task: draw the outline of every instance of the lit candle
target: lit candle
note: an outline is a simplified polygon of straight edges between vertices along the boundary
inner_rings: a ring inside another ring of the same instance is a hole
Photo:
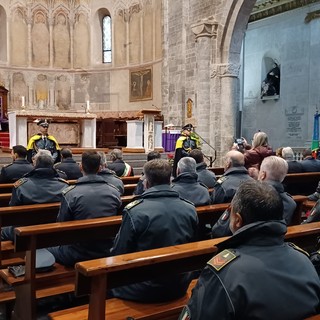
[[[86,101],[87,107],[87,112],[90,111],[90,101],[88,100]]]
[[[25,105],[25,97],[23,96],[21,97],[22,103],[22,107],[26,106]]]

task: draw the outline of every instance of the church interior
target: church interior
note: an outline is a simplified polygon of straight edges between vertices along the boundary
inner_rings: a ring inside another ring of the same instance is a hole
[[[39,118],[50,122],[49,132],[60,144],[73,150],[75,160],[80,163],[83,150],[96,149],[107,153],[116,148],[122,150],[124,159],[130,163],[136,175],[122,178],[125,192],[119,198],[122,206],[133,210],[145,200],[133,197],[132,192],[142,179],[140,175],[149,152],[159,151],[162,158],[173,162],[177,142],[187,124],[201,141],[201,148],[207,163],[221,185],[225,179],[219,180],[225,171],[226,155],[234,145],[242,145],[243,138],[250,145],[257,133],[266,133],[272,151],[285,147],[293,148],[295,160],[302,160],[302,151],[315,145],[319,151],[320,65],[320,0],[0,0],[0,166],[10,163],[12,147],[18,145],[27,146],[28,142],[38,132]],[[61,225],[61,229],[53,225],[61,204],[53,203],[12,210],[8,205],[14,185],[4,186],[0,182],[0,228],[14,225],[6,216],[13,211],[22,231],[16,230],[16,242],[10,242],[10,253],[6,256],[4,240],[0,241],[0,276],[16,290],[0,290],[0,319],[30,320],[61,319],[105,319],[106,307],[112,316],[107,319],[118,319],[129,310],[133,314],[126,314],[126,320],[143,319],[177,319],[191,294],[170,304],[151,304],[140,309],[139,305],[116,302],[110,309],[104,298],[110,279],[111,287],[137,279],[144,279],[151,274],[165,270],[193,271],[216,253],[217,239],[199,241],[196,249],[181,244],[181,256],[177,258],[180,246],[145,255],[145,260],[132,251],[132,265],[120,254],[118,259],[107,258],[91,265],[89,261],[77,265],[76,269],[56,269],[51,285],[57,280],[54,291],[38,291],[48,283],[44,275],[38,289],[35,267],[37,250],[57,245],[57,236],[77,243],[92,236],[96,239],[104,233],[114,235],[123,221],[120,213],[112,221],[86,224],[79,222],[75,232],[71,225]],[[285,191],[293,190],[294,217],[282,237],[294,241],[307,251],[319,236],[320,221],[313,229],[302,221],[315,211],[315,201],[307,197],[312,193],[320,196],[320,160],[319,171],[283,176]],[[226,212],[231,216],[230,201],[214,203],[213,187],[206,187],[210,193],[210,201],[196,210],[201,226],[208,232],[214,214],[215,224]],[[2,260],[8,257],[21,258],[21,250],[24,255],[26,282],[22,285],[3,267]],[[29,226],[33,212],[46,212],[43,229]],[[66,309],[72,306],[78,309],[67,313],[57,311],[50,305],[65,304]],[[74,300],[74,290],[80,296],[87,295],[90,299]],[[187,312],[180,316],[180,320],[194,319]],[[51,292],[67,294],[50,300]],[[239,257],[235,254],[230,261],[222,260],[222,267]],[[21,215],[24,212],[30,215],[29,225]],[[77,182],[71,181],[69,187],[71,191]],[[86,307],[76,307],[77,303],[86,303]],[[209,261],[216,269],[216,260]],[[38,297],[47,299],[41,304]],[[150,266],[158,263],[153,271]]]
[[[218,159],[229,149],[235,138],[245,137],[249,142],[255,132],[260,130],[268,133],[271,145],[275,148],[287,145],[299,149],[308,146],[312,138],[313,128],[313,117],[319,106],[318,73],[319,39],[318,34],[319,20],[319,2],[310,0],[302,1],[276,0],[225,1],[221,4],[214,0],[202,1],[167,1],[151,0],[105,1],[94,0],[56,1],[11,1],[0,1],[1,46],[0,51],[1,119],[4,130],[8,128],[8,114],[15,112],[19,118],[23,112],[27,120],[27,136],[32,136],[32,120],[47,115],[59,124],[56,130],[63,143],[73,147],[82,146],[82,122],[88,110],[96,119],[96,138],[92,146],[103,148],[112,146],[127,147],[127,120],[143,119],[140,110],[156,110],[156,121],[162,121],[162,130],[169,124],[178,130],[187,123],[193,123],[198,134],[207,142],[202,147],[209,155],[215,148]],[[264,81],[275,67],[278,73],[278,82],[276,92],[267,89],[263,92]],[[72,132],[69,139],[58,133],[65,130]]]

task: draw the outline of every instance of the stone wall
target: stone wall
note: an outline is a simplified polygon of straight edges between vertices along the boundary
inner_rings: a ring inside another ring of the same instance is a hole
[[[249,24],[245,42],[245,74],[243,122],[243,136],[250,140],[257,130],[265,131],[269,137],[270,144],[275,148],[283,146],[302,147],[310,147],[313,133],[313,117],[316,110],[320,108],[320,93],[319,89],[320,71],[319,57],[320,53],[320,39],[319,35],[320,19],[314,19],[306,23],[305,18],[312,13],[320,9],[320,3],[301,8]],[[275,99],[270,95],[267,100],[261,100],[261,85],[266,76],[267,71],[265,66],[267,59],[272,59],[280,65],[280,97]]]
[[[178,126],[190,122],[196,125],[197,132],[211,145],[216,149],[218,161],[214,164],[219,165],[221,157],[231,146],[236,133],[236,118],[239,101],[239,78],[241,45],[247,22],[255,2],[254,0],[241,1],[231,0],[224,1],[220,0],[186,1],[181,0],[173,1],[166,0],[164,4],[164,56],[162,82],[163,111],[168,122],[172,123]],[[192,101],[192,114],[188,116],[186,103],[190,97]],[[207,146],[203,145],[205,153],[213,155],[214,151]]]

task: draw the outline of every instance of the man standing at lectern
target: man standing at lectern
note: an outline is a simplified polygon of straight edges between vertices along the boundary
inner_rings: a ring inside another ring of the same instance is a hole
[[[52,156],[55,163],[59,161],[60,161],[60,148],[58,143],[55,138],[51,135],[48,134],[49,123],[47,119],[41,119],[37,121],[37,124],[39,128],[39,133],[31,137],[28,143],[27,148],[27,153],[28,151],[27,157],[28,161],[32,163],[32,158],[38,151],[40,149],[50,150]]]

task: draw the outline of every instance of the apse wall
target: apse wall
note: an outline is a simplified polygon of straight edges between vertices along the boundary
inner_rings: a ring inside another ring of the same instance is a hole
[[[90,109],[107,117],[110,112],[131,111],[156,107],[161,107],[161,94],[160,90],[162,50],[161,1],[151,0],[124,1],[78,0],[74,1],[58,0],[52,1],[0,0],[0,81],[9,91],[9,110],[20,110],[23,96],[27,109],[58,111],[82,111],[87,102],[90,101]],[[108,22],[111,26],[108,32]]]

